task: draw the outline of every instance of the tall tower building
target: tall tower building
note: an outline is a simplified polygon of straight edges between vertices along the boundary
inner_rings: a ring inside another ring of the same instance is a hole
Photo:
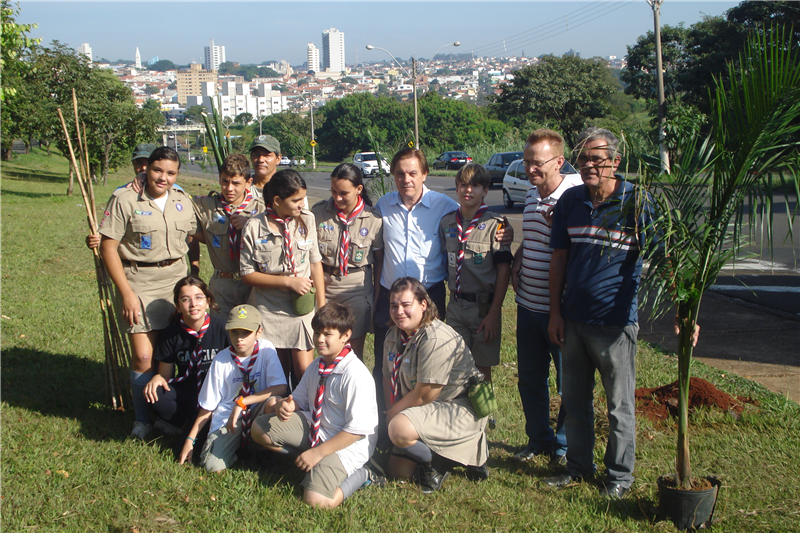
[[[225,46],[223,45],[215,46],[213,39],[210,39],[210,45],[205,48],[205,61],[204,66],[206,70],[217,71],[220,64],[226,62],[225,53]]]
[[[189,69],[176,70],[176,79],[178,99],[178,103],[183,104],[187,104],[187,97],[191,95],[202,95],[203,83],[211,82],[215,88],[218,79],[217,70],[212,70],[202,69],[200,64],[192,63]]]
[[[308,70],[313,71],[316,73],[320,71],[320,58],[319,49],[312,43],[308,43],[307,54],[307,58]]]
[[[139,69],[142,68],[141,57],[138,47],[136,48],[135,57],[135,68]]]
[[[345,70],[345,56],[344,33],[333,28],[323,31],[322,35],[323,51],[322,64],[321,66],[323,70],[328,70],[332,72],[340,72]]]
[[[82,43],[79,48],[78,46],[77,52],[86,56],[90,62],[93,60],[92,53],[92,49],[88,43]]]

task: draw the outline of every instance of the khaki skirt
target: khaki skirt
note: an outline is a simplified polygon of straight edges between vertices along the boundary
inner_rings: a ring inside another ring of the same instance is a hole
[[[347,277],[341,277],[325,272],[325,289],[326,301],[333,301],[348,306],[355,316],[356,321],[351,337],[356,339],[374,331],[372,322],[374,290],[371,267],[360,271],[349,272]]]
[[[261,337],[272,342],[276,349],[289,349],[308,350],[313,349],[313,331],[311,325],[314,312],[301,316],[295,314],[293,308],[293,291],[285,292],[278,289],[266,289],[253,287],[251,291],[248,303],[258,309],[262,318],[262,326],[264,330]]]
[[[187,275],[186,259],[182,258],[171,265],[162,268],[153,266],[141,267],[123,264],[123,271],[132,289],[139,299],[141,313],[138,324],[131,326],[126,322],[122,315],[122,298],[118,290],[115,294],[116,306],[118,311],[117,318],[121,330],[132,334],[163,330],[169,325],[169,319],[176,308],[173,302],[173,290],[178,281]]]
[[[435,401],[429,404],[405,409],[401,413],[409,419],[423,442],[432,450],[439,455],[466,466],[481,466],[488,460],[488,446],[485,428],[488,418],[477,418],[468,398],[464,396],[450,401]]]

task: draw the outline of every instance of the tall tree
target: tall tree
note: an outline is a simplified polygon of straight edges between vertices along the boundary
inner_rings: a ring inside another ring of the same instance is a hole
[[[655,38],[653,30],[644,35],[639,37],[636,44],[627,46],[627,64],[621,73],[621,81],[626,84],[624,92],[637,98],[642,98],[648,100],[655,100],[657,96]],[[679,78],[680,72],[685,69],[688,58],[686,47],[687,38],[689,30],[682,23],[677,26],[664,25],[661,29],[662,55],[662,64],[664,77],[665,95],[666,99],[671,102],[680,97],[681,93]]]
[[[500,84],[501,94],[489,96],[492,110],[501,120],[519,128],[528,128],[534,125],[550,125],[560,130],[569,144],[573,145],[577,137],[577,133],[586,126],[588,120],[604,116],[609,111],[608,98],[614,91],[614,83],[604,61],[600,59],[583,59],[572,56],[559,57],[551,55],[542,57],[536,64],[515,71],[513,81]]]

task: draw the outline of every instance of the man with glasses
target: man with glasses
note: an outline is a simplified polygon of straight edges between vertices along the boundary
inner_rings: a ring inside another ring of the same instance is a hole
[[[600,493],[609,498],[623,498],[634,481],[635,437],[635,361],[638,326],[637,292],[642,269],[643,233],[652,223],[647,203],[639,207],[633,185],[615,173],[620,163],[617,138],[607,129],[589,128],[580,133],[575,151],[583,185],[565,191],[554,211],[550,244],[553,250],[550,266],[550,317],[549,330],[551,341],[562,347],[563,379],[563,401],[566,408],[567,473],[544,480],[547,485],[558,487],[593,477],[596,469],[592,458],[595,440],[593,400],[594,374],[598,369],[606,393],[609,427],[608,443],[604,460],[608,475]]]
[[[549,456],[553,463],[560,463],[566,454],[567,444],[564,427],[565,410],[562,405],[558,415],[555,433],[550,426],[550,402],[548,381],[551,357],[555,366],[558,391],[561,392],[561,356],[559,346],[551,342],[548,332],[550,305],[549,282],[549,268],[552,251],[550,247],[550,229],[553,208],[565,191],[582,183],[578,175],[561,175],[561,168],[564,163],[564,139],[559,133],[548,129],[537,129],[527,139],[523,154],[526,174],[532,186],[527,193],[523,217],[523,242],[516,252],[512,269],[512,283],[516,293],[517,311],[517,333],[518,387],[526,421],[525,430],[528,438],[527,447],[512,457],[519,461],[527,461],[538,455]]]

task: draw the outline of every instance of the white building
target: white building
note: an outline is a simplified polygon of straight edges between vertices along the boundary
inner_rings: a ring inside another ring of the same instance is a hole
[[[307,62],[308,70],[316,72],[320,72],[320,58],[319,49],[312,43],[308,43],[307,52]]]
[[[135,57],[135,68],[140,69],[142,68],[141,57],[138,47],[136,48]]]
[[[276,114],[288,109],[287,97],[281,95],[280,90],[273,90],[271,84],[260,83],[256,85],[254,95],[250,83],[224,82],[220,84],[220,91],[217,95],[214,82],[203,82],[201,86],[202,95],[193,95],[187,96],[186,108],[196,105],[203,105],[210,113],[212,97],[215,107],[220,113],[222,117],[229,117],[233,119],[240,114],[246,112],[251,114],[255,117]]]
[[[77,52],[86,56],[91,63],[92,59],[92,49],[88,43],[82,43],[79,48],[78,46]]]
[[[225,46],[223,45],[215,46],[213,39],[210,39],[210,45],[204,48],[205,56],[204,68],[207,70],[218,71],[220,64],[226,62],[225,53]]]
[[[322,36],[323,48],[322,69],[332,72],[340,72],[345,70],[345,52],[344,33],[333,28],[323,31]]]

